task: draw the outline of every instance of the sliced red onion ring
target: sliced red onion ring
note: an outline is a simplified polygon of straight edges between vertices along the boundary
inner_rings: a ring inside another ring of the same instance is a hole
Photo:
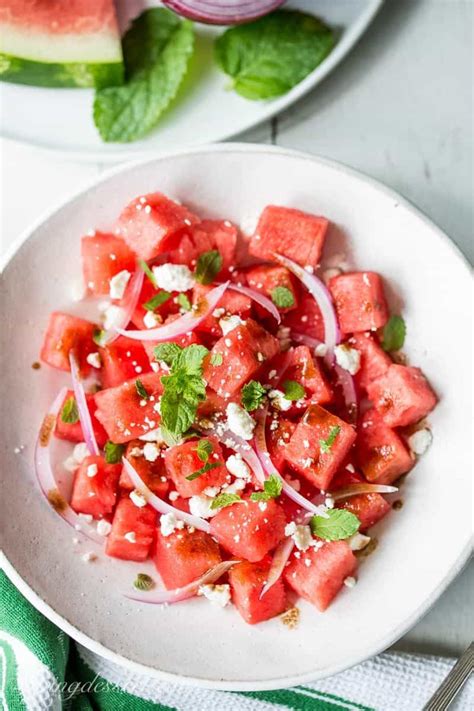
[[[340,338],[340,334],[338,326],[337,319],[330,293],[322,281],[289,258],[276,253],[274,253],[275,259],[286,267],[304,284],[315,300],[321,312],[323,318],[325,333],[325,344],[327,348],[327,353],[325,358],[329,365],[332,365],[334,358],[334,349]]]
[[[280,6],[284,0],[250,0],[244,2],[237,0],[223,0],[212,2],[209,0],[164,0],[164,4],[179,14],[193,20],[207,24],[228,25],[251,21],[268,13]]]
[[[317,339],[306,334],[296,333],[298,332],[291,331],[291,339],[298,343],[308,346],[310,348],[314,349],[321,345],[326,345]]]
[[[153,592],[136,592],[124,593],[125,597],[137,601],[153,604],[172,604],[193,597],[198,593],[200,586],[212,583],[216,581],[230,569],[234,564],[241,562],[237,560],[223,561],[212,568],[199,578],[183,587],[170,590],[157,590]]]
[[[208,293],[205,299],[205,304],[197,311],[190,311],[170,323],[164,325],[153,329],[143,330],[124,330],[120,328],[117,329],[118,333],[132,339],[142,341],[155,341],[159,342],[168,341],[183,335],[195,329],[214,309],[228,287],[229,281],[216,287]]]
[[[257,303],[274,317],[279,325],[281,322],[281,316],[275,304],[267,297],[262,294],[258,291],[251,288],[232,283],[230,283],[228,288],[232,290],[247,296]]]
[[[329,493],[328,495],[335,501],[351,497],[355,495],[362,494],[376,493],[385,494],[395,493],[399,489],[396,487],[387,485],[373,484],[366,482],[359,483],[356,483]]]
[[[291,554],[295,544],[292,537],[286,538],[279,544],[274,553],[267,580],[260,594],[259,598],[261,599],[272,586],[278,581],[282,574],[286,564]]]
[[[144,277],[144,273],[142,269],[137,269],[131,278],[127,288],[123,307],[121,307],[123,313],[120,324],[120,329],[125,329],[129,323],[137,305],[142,289]],[[118,328],[113,328],[104,332],[101,337],[100,341],[102,345],[107,345],[113,342],[119,337],[120,333]]]
[[[337,365],[334,366],[338,381],[342,389],[344,400],[351,422],[355,422],[357,418],[358,404],[358,398],[354,380],[351,374],[346,370]]]
[[[136,489],[143,495],[146,500],[158,513],[163,514],[173,513],[177,518],[183,521],[188,525],[208,533],[210,532],[210,526],[208,522],[201,518],[183,511],[171,505],[153,493],[146,485],[130,462],[124,457],[122,461],[126,471]]]
[[[55,512],[73,528],[95,542],[103,543],[104,539],[84,521],[84,518],[78,515],[65,500],[60,493],[51,461],[51,442],[52,434],[58,414],[67,392],[67,388],[63,388],[58,394],[50,407],[41,427],[36,443],[34,459],[36,475],[41,489],[49,504],[54,508]]]
[[[92,424],[90,413],[88,407],[85,392],[80,377],[77,361],[71,349],[69,356],[73,388],[78,410],[81,427],[85,442],[91,455],[99,456],[100,452],[96,439]]]

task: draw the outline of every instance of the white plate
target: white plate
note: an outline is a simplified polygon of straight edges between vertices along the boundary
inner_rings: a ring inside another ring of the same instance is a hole
[[[230,79],[217,68],[212,58],[212,40],[222,29],[196,24],[197,37],[196,52],[184,89],[156,127],[145,139],[127,144],[107,144],[102,142],[95,128],[92,118],[93,92],[89,90],[47,89],[0,83],[1,117],[2,135],[7,138],[62,152],[79,160],[107,162],[130,160],[188,146],[220,141],[247,130],[292,104],[317,84],[332,70],[354,45],[374,17],[383,0],[307,0],[287,3],[318,15],[341,31],[339,42],[327,59],[303,81],[287,94],[276,100],[261,102],[249,101],[226,89]]]
[[[470,280],[465,261],[447,237],[406,201],[374,181],[338,164],[266,146],[224,144],[173,154],[112,172],[56,209],[25,234],[7,259],[2,283],[3,324],[0,347],[3,354],[1,408],[3,435],[0,489],[1,540],[8,575],[35,606],[81,643],[109,658],[161,678],[224,689],[267,689],[293,685],[336,673],[386,648],[411,627],[438,597],[468,558],[471,538],[469,448],[470,439],[466,371],[471,360],[468,330],[460,304],[469,303]],[[86,542],[74,547],[73,534],[44,501],[35,482],[32,461],[34,440],[47,405],[67,376],[46,367],[33,370],[50,310],[69,307],[70,287],[80,271],[79,238],[90,226],[108,228],[128,199],[157,188],[211,217],[226,217],[238,223],[254,218],[267,203],[285,204],[328,216],[333,224],[325,253],[344,250],[354,265],[383,273],[392,305],[402,309],[408,328],[406,351],[411,361],[423,368],[441,400],[430,419],[434,434],[434,444],[407,478],[402,494],[404,507],[388,516],[378,528],[379,549],[361,565],[358,585],[352,590],[345,589],[324,615],[302,602],[300,625],[290,632],[278,618],[254,627],[246,625],[233,608],[221,610],[200,599],[162,609],[125,600],[120,592],[144,566],[104,557],[92,564],[83,563],[78,552],[92,549]],[[20,455],[13,451],[25,444]]]

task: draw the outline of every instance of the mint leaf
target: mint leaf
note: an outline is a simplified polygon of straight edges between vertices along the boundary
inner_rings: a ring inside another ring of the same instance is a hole
[[[176,300],[178,305],[185,311],[190,311],[192,307],[189,299],[185,293],[179,293]]]
[[[344,509],[330,509],[326,511],[328,518],[316,515],[311,518],[310,524],[313,534],[324,540],[332,541],[345,539],[353,535],[359,529],[360,523],[359,519],[352,513]]]
[[[218,250],[211,250],[200,255],[197,261],[196,269],[194,274],[196,281],[204,285],[211,284],[222,268],[222,258]]]
[[[158,359],[164,354],[171,366],[171,374],[160,378],[164,388],[160,406],[162,425],[174,435],[179,435],[187,431],[194,421],[199,403],[206,398],[206,384],[202,376],[202,365],[204,357],[208,354],[208,349],[203,346],[193,344],[183,349],[166,352],[158,346],[154,352],[158,351]],[[173,344],[160,344],[169,346]]]
[[[231,505],[235,503],[242,502],[241,498],[238,494],[230,493],[222,493],[214,498],[210,506],[211,509],[224,508]]]
[[[215,45],[216,59],[222,70],[233,78],[233,87],[238,94],[252,100],[266,99],[284,94],[301,81],[323,61],[335,44],[335,36],[333,31],[316,17],[301,12],[288,10],[279,10],[253,22],[233,27],[224,32],[217,40]]]
[[[282,386],[285,398],[292,401],[296,401],[301,399],[305,397],[305,389],[301,384],[296,381],[290,380],[284,381]]]
[[[107,441],[104,448],[105,460],[108,464],[116,464],[121,462],[125,450],[125,446],[121,444],[116,444],[110,441]]]
[[[337,425],[330,428],[330,432],[328,436],[325,440],[320,438],[319,442],[320,448],[322,452],[326,454],[330,453],[332,447],[341,429],[341,427]]]
[[[182,348],[178,345],[172,342],[165,342],[159,344],[155,347],[153,352],[154,354],[155,360],[163,362],[170,367],[172,366],[174,361],[182,351]]]
[[[148,400],[149,398],[149,394],[140,379],[136,379],[135,381],[135,385],[137,393],[142,399]]]
[[[133,585],[137,590],[144,591],[148,591],[154,587],[154,582],[152,578],[147,574],[142,573],[138,573]]]
[[[251,494],[250,499],[253,501],[267,501],[273,498],[277,498],[281,493],[283,484],[281,478],[275,475],[271,475],[269,478],[264,481],[264,490],[259,492],[255,492]]]
[[[143,309],[150,311],[154,311],[160,306],[168,301],[171,297],[171,293],[164,290],[161,290],[149,300],[143,304]]]
[[[209,440],[205,439],[201,439],[198,443],[196,449],[197,455],[201,461],[206,462],[208,461],[209,457],[213,450],[213,445]]]
[[[163,112],[175,97],[186,73],[190,57],[193,51],[194,36],[191,22],[179,19],[174,13],[164,8],[152,8],[144,11],[139,17],[135,19],[123,39],[123,50],[126,75],[126,83],[121,86],[104,88],[96,92],[93,111],[95,125],[104,141],[127,142],[142,137],[154,127]]]
[[[277,286],[271,291],[270,295],[273,302],[278,308],[288,308],[294,306],[295,302],[294,296],[292,291],[286,287],[282,286]]]
[[[201,345],[193,344],[182,350],[177,359],[177,366],[180,367],[185,368],[189,374],[202,374],[202,364],[205,357],[209,352],[207,348]]]
[[[247,411],[252,411],[256,409],[261,405],[265,398],[267,393],[265,389],[259,381],[252,380],[242,387],[241,400],[244,407]]]
[[[397,351],[403,347],[406,334],[406,326],[403,318],[398,315],[393,315],[385,325],[383,329],[383,333],[381,345],[384,350],[388,352]]]
[[[76,424],[79,420],[79,416],[77,404],[75,397],[71,396],[65,402],[61,412],[61,421],[68,424]]]
[[[223,361],[223,357],[222,353],[216,352],[217,353],[212,353],[210,360],[211,365],[215,366],[219,366],[222,365]]]
[[[191,429],[187,432],[176,435],[172,433],[168,430],[162,425],[160,425],[160,432],[163,439],[168,446],[171,447],[178,445],[182,443],[189,438],[193,438],[199,435],[199,433]]]
[[[157,284],[156,279],[152,271],[148,265],[144,260],[139,260],[138,264],[150,281],[155,288],[158,288]]]
[[[93,338],[94,343],[100,347],[104,346],[103,340],[105,333],[105,331],[101,329],[97,328],[96,328],[93,333],[92,340]]]
[[[212,463],[207,463],[202,467],[198,470],[185,478],[189,481],[192,481],[198,478],[205,473],[214,469],[218,467],[222,466],[222,462],[214,462]]]

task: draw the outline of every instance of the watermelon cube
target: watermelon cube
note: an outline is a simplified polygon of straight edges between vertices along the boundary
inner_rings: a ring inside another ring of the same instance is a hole
[[[317,360],[313,359],[310,349],[306,346],[299,346],[291,350],[291,364],[288,370],[285,374],[285,379],[294,380],[301,384],[311,396],[311,401],[317,404],[325,404],[331,401],[333,396],[332,390],[323,373]]]
[[[137,561],[143,561],[148,557],[155,533],[157,516],[156,512],[151,506],[137,507],[128,496],[118,501],[112,522],[112,529],[107,539],[105,552],[109,556],[126,560]]]
[[[97,328],[97,325],[84,319],[57,311],[50,314],[49,320],[40,354],[41,360],[51,366],[64,371],[70,371],[69,353],[72,349],[76,356],[81,374],[86,375],[90,372],[91,368],[87,361],[87,356],[98,349],[93,340],[93,335]]]
[[[267,580],[272,560],[270,556],[266,556],[263,560],[256,562],[242,561],[231,568],[229,574],[233,602],[244,620],[249,624],[255,624],[267,620],[284,612],[287,607],[287,601],[285,588],[281,578],[260,598],[261,592]]]
[[[325,340],[325,333],[324,324],[321,312],[313,296],[306,291],[303,291],[300,296],[298,308],[285,314],[283,320],[283,324],[293,332],[310,336],[322,342]]]
[[[165,536],[157,529],[155,543],[152,555],[154,563],[167,589],[173,589],[184,586],[196,580],[209,570],[221,562],[221,557],[218,545],[211,536],[202,531],[185,528],[176,530],[171,535]]]
[[[127,444],[125,456],[132,465],[147,487],[154,493],[161,497],[165,497],[169,489],[169,482],[164,464],[164,458],[160,455],[154,462],[149,461],[145,458],[143,448],[145,443],[139,440],[135,440]],[[129,492],[135,488],[125,468],[123,468],[120,476],[119,485],[121,489]]]
[[[250,239],[249,250],[252,255],[268,261],[274,261],[274,253],[279,253],[295,261],[304,267],[309,266],[315,268],[319,262],[329,223],[326,218],[306,213],[296,209],[271,205],[265,208],[261,215],[255,232]]]
[[[411,469],[414,463],[412,456],[397,433],[385,424],[381,416],[375,410],[370,410],[363,416],[358,432],[356,448],[357,459],[360,467],[368,481],[383,484],[390,484]]]
[[[166,470],[173,481],[179,494],[185,499],[199,494],[208,487],[221,487],[226,481],[228,472],[225,466],[222,450],[218,441],[214,436],[204,438],[211,444],[212,450],[207,463],[219,465],[203,473],[196,478],[189,480],[188,478],[203,468],[206,463],[199,458],[197,451],[198,440],[189,440],[166,450],[164,458]]]
[[[288,463],[311,483],[318,488],[324,490],[328,489],[332,479],[348,453],[356,438],[356,434],[354,428],[335,415],[316,405],[311,405],[298,424],[284,452],[285,457]]]
[[[286,307],[278,306],[280,312],[283,313],[296,309],[298,305],[298,292],[294,276],[285,267],[277,266],[258,266],[251,269],[247,272],[247,282],[250,287],[262,293],[271,299],[275,289],[281,287],[288,290],[289,302],[292,296],[293,303]],[[259,309],[259,316],[267,316],[267,313]]]
[[[148,393],[148,399],[144,400],[137,390],[136,378],[126,381],[121,385],[103,390],[95,394],[96,411],[95,415],[106,431],[110,440],[116,443],[124,443],[137,438],[157,428],[161,419],[158,411],[159,407],[159,399],[163,390],[161,379],[163,372],[151,372],[140,377],[141,384]]]
[[[286,465],[284,453],[285,449],[289,442],[296,428],[296,423],[281,416],[270,422],[267,433],[267,445],[271,460],[277,469],[281,472]],[[276,426],[271,423],[276,422]]]
[[[367,494],[360,494],[338,502],[336,507],[345,509],[356,515],[360,522],[359,532],[364,533],[368,529],[374,525],[380,520],[391,510],[391,506],[381,494],[377,493],[371,493]]]
[[[95,296],[108,295],[110,290],[110,279],[115,275],[124,270],[131,272],[135,271],[135,255],[121,238],[112,234],[96,232],[92,235],[81,237],[81,248],[83,275],[84,283],[89,294]]]
[[[151,371],[151,365],[147,354],[143,346],[139,341],[133,340],[124,336],[120,336],[116,340],[104,347],[98,349],[100,354],[102,365],[100,372],[101,381],[103,388],[110,388],[122,384],[124,380],[128,380],[134,378],[141,378],[141,373],[146,373]]]
[[[253,320],[247,319],[246,323],[235,328],[215,343],[210,356],[206,360],[204,370],[204,377],[210,387],[223,397],[229,397],[241,388],[247,380],[256,375],[264,362],[270,359],[278,353],[280,348],[278,340]],[[222,356],[220,365],[214,364],[216,356]]]
[[[68,390],[66,394],[62,405],[57,416],[55,430],[55,436],[61,439],[73,442],[84,442],[84,436],[79,418],[76,423],[67,423],[62,420],[62,414],[65,403],[72,398],[74,398],[74,391]],[[107,440],[107,434],[102,426],[95,416],[95,402],[93,394],[86,394],[86,399],[96,440],[99,447],[103,447]]]
[[[380,413],[385,424],[391,427],[407,426],[417,422],[428,414],[435,406],[437,402],[437,397],[420,369],[396,364],[392,364],[385,373],[370,383],[367,389],[367,393],[375,408]]]
[[[71,507],[77,512],[91,515],[95,518],[101,518],[111,513],[116,503],[118,483],[121,469],[121,464],[107,464],[104,458],[100,456],[89,456],[83,460],[76,472],[74,480],[71,501]]]
[[[216,311],[222,315],[216,318],[212,313],[203,320],[196,329],[202,332],[209,333],[219,338],[222,334],[222,330],[219,324],[219,320],[222,316],[226,316],[234,314],[238,315],[244,320],[250,315],[252,303],[249,297],[234,291],[228,290],[224,294],[220,300]],[[196,309],[199,309],[200,305],[204,304],[207,294],[213,287],[211,286],[196,284],[193,290],[192,302]],[[226,311],[221,312],[222,308]]]
[[[355,376],[356,382],[361,389],[366,390],[369,384],[378,377],[385,374],[392,362],[390,358],[370,333],[358,333],[351,337],[348,342],[350,346],[359,351],[360,355],[360,367]]]
[[[284,572],[285,581],[296,593],[311,603],[323,613],[341,589],[346,578],[353,576],[357,566],[357,560],[346,540],[326,542],[320,549],[311,548],[297,557],[294,553]]]
[[[353,272],[351,273],[344,273],[333,277],[329,283],[329,288],[335,303],[340,328],[343,333],[350,333],[375,330],[384,326],[388,319],[389,315],[384,293],[383,284],[380,276],[373,272]]]
[[[125,207],[119,218],[118,225],[118,231],[132,251],[141,259],[150,260],[167,250],[170,239],[177,233],[187,230],[190,226],[199,222],[199,218],[185,207],[160,193],[152,193],[135,199]]]
[[[206,233],[210,239],[212,245],[209,249],[216,249],[220,252],[222,259],[222,273],[228,272],[229,268],[235,265],[238,236],[238,228],[227,220],[222,221],[218,220],[203,220],[198,226],[193,229],[193,238],[199,254],[207,250],[203,249],[204,243],[202,232]]]
[[[223,509],[211,519],[211,531],[222,547],[235,556],[253,562],[259,561],[283,539],[286,520],[285,515],[281,506],[273,499],[267,501],[265,506],[246,498],[241,501]]]

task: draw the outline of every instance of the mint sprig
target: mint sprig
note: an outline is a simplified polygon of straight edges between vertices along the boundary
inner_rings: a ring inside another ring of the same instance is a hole
[[[160,408],[162,425],[175,436],[186,432],[195,420],[198,404],[206,398],[206,384],[202,376],[202,365],[204,357],[208,354],[208,349],[201,345],[193,344],[183,349],[178,346],[174,349],[163,350],[157,347],[155,353],[158,360],[165,359],[171,369],[170,375],[162,376],[161,381],[164,387]],[[172,344],[160,344],[169,346]]]
[[[213,446],[209,439],[201,439],[198,443],[196,448],[196,452],[199,459],[204,462],[208,461],[209,457],[213,451]]]
[[[181,292],[182,293],[179,293],[176,300],[178,305],[180,306],[182,310],[186,311],[190,311],[192,307],[191,303],[189,299],[185,293]]]
[[[247,411],[253,411],[259,407],[263,402],[267,394],[266,390],[260,382],[252,380],[243,386],[241,393],[241,400],[244,407]]]
[[[222,462],[211,462],[213,463],[208,462],[202,467],[198,470],[194,472],[190,475],[185,477],[187,481],[192,481],[198,478],[202,475],[218,467],[222,466]]]
[[[61,421],[67,424],[76,424],[79,420],[79,414],[76,400],[74,396],[70,396],[65,402],[62,409],[61,414]]]
[[[286,287],[282,286],[278,286],[271,290],[270,296],[273,302],[278,308],[289,308],[295,305],[295,301],[294,296],[292,291]]]
[[[357,532],[360,525],[360,521],[353,513],[343,509],[331,509],[327,510],[327,518],[316,515],[311,518],[310,523],[311,529],[314,535],[324,540],[330,541],[341,540],[348,538]]]
[[[136,379],[135,381],[135,385],[137,393],[140,397],[141,398],[145,400],[148,400],[150,396],[140,379]]]
[[[171,298],[171,293],[165,290],[161,290],[150,299],[147,302],[143,303],[143,309],[154,312],[158,308],[165,303]]]
[[[382,341],[381,344],[383,349],[387,352],[391,352],[400,350],[404,344],[406,333],[406,326],[403,318],[398,315],[392,315],[385,325],[383,329]]]
[[[105,461],[109,464],[116,464],[121,462],[123,455],[125,451],[125,446],[121,444],[117,444],[110,441],[107,441],[104,448]]]
[[[149,280],[155,288],[159,288],[158,287],[155,276],[152,271],[148,265],[144,260],[139,260],[138,263],[140,267],[148,278]]]
[[[319,442],[320,448],[322,453],[326,454],[330,453],[332,447],[335,441],[341,430],[340,426],[336,425],[331,427],[329,435],[326,439],[320,439]]]
[[[284,380],[282,387],[285,398],[291,401],[297,401],[305,397],[305,389],[301,384],[296,381],[292,380]]]
[[[236,503],[242,502],[241,497],[237,494],[224,492],[215,497],[211,503],[210,508],[214,510],[219,508],[223,508],[227,507]]]
[[[222,268],[222,257],[219,251],[215,250],[211,250],[203,253],[198,258],[194,275],[196,280],[203,285],[208,285],[212,283]]]
[[[255,492],[251,494],[250,499],[257,502],[263,501],[264,502],[269,500],[273,498],[277,498],[281,493],[283,484],[281,478],[275,475],[271,475],[269,478],[264,481],[264,491]]]

